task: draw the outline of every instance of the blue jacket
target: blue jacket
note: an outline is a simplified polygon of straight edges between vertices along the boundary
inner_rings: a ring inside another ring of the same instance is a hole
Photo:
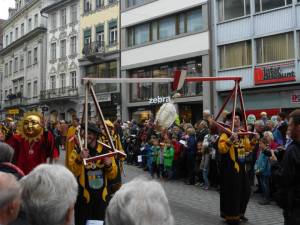
[[[270,162],[269,157],[265,155],[263,151],[260,154],[258,159],[255,164],[255,171],[260,173],[261,175],[266,176],[271,176],[271,166]]]
[[[196,135],[192,135],[188,137],[187,142],[187,154],[190,155],[195,155],[196,153],[196,146],[197,144]]]

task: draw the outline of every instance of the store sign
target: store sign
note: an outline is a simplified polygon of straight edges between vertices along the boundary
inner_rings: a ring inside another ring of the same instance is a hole
[[[148,102],[150,103],[148,104],[158,104],[167,103],[171,101],[171,97],[161,97],[159,96],[155,98],[150,98]]]
[[[6,112],[8,113],[6,114],[15,115],[19,114],[19,109],[10,109]]]
[[[300,103],[300,92],[294,92],[291,96],[291,103],[297,104],[295,103]]]
[[[255,85],[269,84],[278,83],[288,82],[292,81],[296,81],[295,66],[294,62],[289,62],[287,63],[275,64],[256,67],[254,71],[254,77]]]

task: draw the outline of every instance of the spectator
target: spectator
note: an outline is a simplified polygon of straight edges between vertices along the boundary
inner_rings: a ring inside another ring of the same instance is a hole
[[[13,164],[12,163],[13,156],[14,154],[14,150],[12,147],[5,143],[1,143],[0,141],[0,171],[5,173],[9,173],[15,176],[18,180],[22,178],[24,175],[23,171]]]
[[[290,133],[290,136],[293,141],[287,148],[281,165],[282,167],[278,175],[279,179],[279,192],[277,200],[279,204],[283,209],[285,225],[300,225],[300,162],[300,111],[299,109],[292,112],[289,117],[288,129]]]
[[[37,167],[28,175],[21,180],[21,185],[23,188],[23,192],[22,197],[24,209],[30,224],[39,225],[69,225],[73,224],[74,218],[74,207],[76,200],[78,190],[78,186],[75,178],[71,172],[63,166],[55,165],[48,165],[44,164]]]
[[[265,131],[264,134],[264,139],[265,137],[268,141],[268,145],[270,148],[270,149],[274,151],[278,146],[278,144],[274,141],[274,137],[271,131]]]
[[[186,184],[190,185],[194,185],[195,180],[194,179],[194,171],[196,152],[196,140],[195,129],[193,128],[188,128],[187,131],[187,143],[186,154],[186,158],[187,174],[188,172]]]
[[[204,183],[203,189],[206,190],[210,189],[209,188],[209,182],[208,177],[209,173],[210,161],[210,148],[209,143],[206,136],[204,143],[203,141],[202,152],[202,158],[200,167],[201,167]]]
[[[163,189],[159,183],[152,181],[148,181],[136,179],[123,185],[119,191],[115,195],[112,199],[107,209],[106,214],[106,225],[174,225],[174,219],[171,212],[167,198]]]
[[[14,221],[17,217],[20,209],[21,201],[21,189],[20,184],[19,184],[14,176],[10,174],[0,172],[0,224],[3,225],[7,225]]]
[[[199,141],[197,143],[197,148],[195,162],[195,184],[196,186],[201,185],[202,185],[203,178],[201,165],[202,157],[203,142]]]
[[[283,147],[286,143],[286,136],[288,125],[288,123],[286,119],[286,114],[282,112],[280,112],[277,117],[278,123],[274,129],[273,133],[275,141],[280,145],[283,145]]]
[[[273,132],[275,125],[274,127],[274,122],[271,120],[267,120],[265,125],[265,129],[266,131],[270,131]]]
[[[203,120],[199,123],[198,128],[196,131],[197,142],[198,141],[199,141],[203,142],[204,138],[209,132],[208,122],[207,120]]]
[[[255,115],[251,114],[249,114],[247,118],[247,124],[250,125],[248,124],[253,125],[254,125],[256,120],[256,119]]]
[[[260,115],[260,120],[262,120],[264,124],[265,125],[268,119],[268,116],[266,112],[261,112]]]
[[[174,149],[171,142],[170,138],[166,138],[165,140],[164,155],[164,162],[165,176],[167,179],[171,179],[173,174],[172,173],[172,169],[174,157]]]
[[[211,114],[210,110],[207,109],[203,111],[203,120],[210,120],[211,118]]]
[[[269,161],[269,155],[271,151],[269,147],[269,140],[265,137],[259,140],[260,155],[255,165],[255,173],[258,174],[261,181],[263,191],[264,201],[260,202],[261,205],[266,205],[270,204],[270,185],[271,169],[271,165]]]
[[[174,153],[173,170],[173,177],[174,179],[178,179],[179,177],[179,162],[181,154],[181,146],[179,142],[178,141],[177,136],[178,135],[174,134],[172,136],[172,144],[174,148]]]

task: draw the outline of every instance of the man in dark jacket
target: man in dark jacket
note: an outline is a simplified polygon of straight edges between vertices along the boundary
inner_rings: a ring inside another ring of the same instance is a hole
[[[283,209],[285,225],[300,225],[300,110],[294,110],[289,116],[289,123],[288,128],[291,135],[291,138],[293,141],[288,147],[282,162],[280,175],[279,179],[279,193],[278,198],[279,204]]]

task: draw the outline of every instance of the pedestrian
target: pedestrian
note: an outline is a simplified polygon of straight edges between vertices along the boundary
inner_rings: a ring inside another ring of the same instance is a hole
[[[198,186],[202,184],[203,178],[201,165],[202,157],[203,142],[202,141],[198,141],[197,144],[197,149],[195,161],[195,185]]]
[[[202,172],[204,184],[203,187],[204,190],[208,190],[210,185],[209,186],[209,181],[208,177],[209,173],[210,163],[211,155],[209,143],[207,139],[208,134],[203,142],[202,151],[202,158],[200,167]]]
[[[75,225],[86,225],[88,220],[97,220],[104,221],[105,210],[108,204],[108,181],[116,178],[117,174],[117,168],[114,157],[108,157],[92,162],[85,166],[83,162],[84,158],[92,157],[107,153],[109,152],[109,149],[98,143],[99,137],[101,132],[95,123],[89,123],[88,126],[88,140],[87,138],[88,149],[80,150],[78,151],[74,150],[71,154],[69,164],[71,170],[77,179],[79,186],[79,192],[75,208]],[[84,125],[81,126],[84,130]]]
[[[255,173],[258,174],[261,180],[263,195],[263,201],[259,202],[259,204],[264,205],[269,205],[270,203],[270,190],[271,170],[271,165],[269,157],[272,151],[269,146],[269,140],[265,137],[259,140],[260,155],[255,165]]]
[[[21,192],[22,190],[19,183],[17,182],[16,178],[12,174],[0,172],[0,224],[3,225],[7,225],[14,221],[17,217],[20,209],[21,203]]]
[[[151,151],[152,153],[153,158],[150,173],[153,179],[155,173],[158,174],[158,168],[159,170],[158,166],[159,168],[157,161],[158,163],[158,159],[160,150],[159,142],[157,138],[155,138],[154,140],[153,138],[153,143]]]
[[[289,116],[288,128],[292,143],[289,144],[287,148],[282,162],[278,180],[279,182],[279,193],[277,196],[277,201],[283,210],[285,225],[300,225],[300,111],[299,109],[292,112]]]
[[[174,149],[172,145],[171,140],[169,137],[166,137],[165,141],[164,152],[164,162],[165,178],[167,179],[171,179],[173,174],[172,173],[173,164],[174,156]]]
[[[178,142],[177,135],[173,133],[172,136],[172,144],[174,148],[174,153],[173,170],[173,177],[174,179],[178,179],[180,174],[179,169],[180,168],[179,166],[180,162],[179,164],[181,152],[182,149],[180,143]]]
[[[170,208],[169,203],[164,190],[161,185],[157,182],[153,181],[149,181],[138,179],[132,181],[123,185],[121,188],[115,195],[112,199],[107,209],[106,214],[106,219],[105,221],[106,225],[174,225],[175,223]]]
[[[187,177],[186,184],[190,185],[194,185],[195,183],[195,175],[194,170],[196,154],[196,138],[195,129],[192,127],[191,127],[186,130],[187,134],[186,137],[187,141],[186,153],[186,161],[187,173]]]
[[[241,122],[242,114],[237,111],[234,120],[234,132],[231,136],[226,133],[222,133],[219,139],[218,146],[218,152],[222,155],[221,164],[221,175],[222,179],[220,187],[220,203],[221,217],[225,219],[228,224],[233,225],[239,224],[240,220],[248,221],[248,219],[244,216],[246,211],[247,206],[250,196],[250,186],[248,177],[246,173],[245,166],[245,160],[246,152],[252,151],[252,148],[248,137],[244,136],[238,136],[237,133],[241,128]],[[228,121],[231,121],[233,113],[228,115]]]
[[[164,171],[164,143],[160,143],[159,146],[159,148],[157,154],[157,171],[156,169],[157,177],[158,179],[162,178],[164,174],[163,175]]]

